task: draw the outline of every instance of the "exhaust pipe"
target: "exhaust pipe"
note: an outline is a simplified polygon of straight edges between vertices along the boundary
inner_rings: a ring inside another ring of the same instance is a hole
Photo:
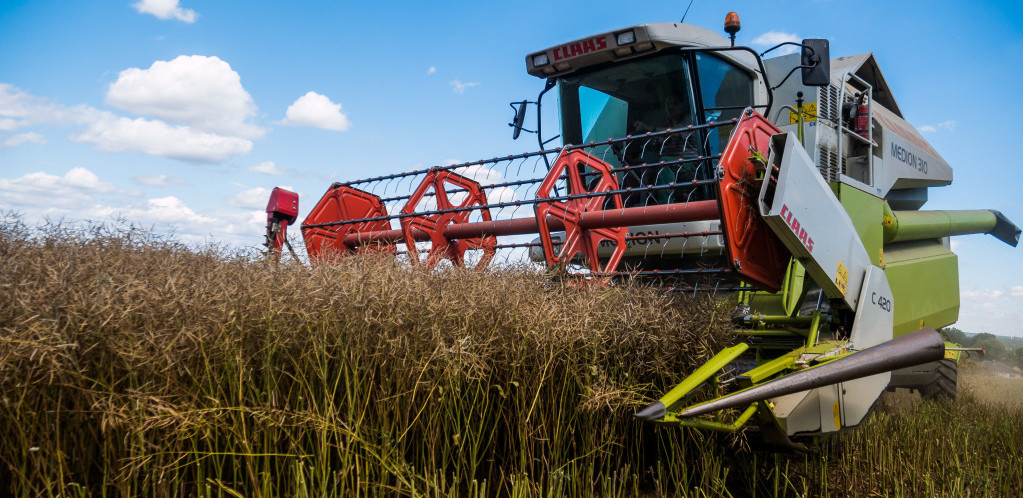
[[[807,369],[683,410],[677,417],[693,417],[725,409],[746,406],[754,402],[866,377],[880,373],[939,360],[944,357],[944,342],[940,334],[932,328],[926,328],[816,367]],[[637,417],[652,421],[664,416],[665,408],[659,401],[637,413]]]

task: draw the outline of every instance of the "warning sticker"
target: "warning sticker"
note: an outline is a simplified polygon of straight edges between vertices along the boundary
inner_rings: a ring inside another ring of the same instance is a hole
[[[802,109],[801,107],[804,122],[816,121],[817,117],[817,102],[803,104]],[[790,110],[789,111],[789,124],[798,124],[798,114]]]
[[[836,273],[835,278],[835,283],[844,296],[846,294],[849,276],[848,270],[844,266],[841,261],[838,261]]]
[[[835,402],[833,405],[833,413],[835,425],[835,429],[841,429],[841,412],[839,403]]]

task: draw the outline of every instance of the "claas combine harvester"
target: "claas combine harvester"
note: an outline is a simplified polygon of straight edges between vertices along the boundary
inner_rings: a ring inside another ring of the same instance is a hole
[[[333,184],[300,225],[310,261],[362,252],[385,252],[419,266],[454,265],[481,268],[515,261],[555,267],[567,278],[610,285],[622,278],[647,278],[676,291],[727,295],[738,303],[733,320],[743,342],[720,352],[659,400],[635,414],[647,421],[729,431],[756,425],[767,439],[788,443],[793,436],[812,436],[860,425],[885,389],[912,388],[928,396],[954,396],[960,347],[943,341],[936,329],[957,321],[959,300],[957,256],[949,249],[949,236],[985,232],[1015,247],[1021,230],[995,210],[923,211],[929,188],[950,185],[953,170],[904,117],[872,53],[830,59],[827,39],[804,39],[796,53],[770,58],[733,43],[739,17],[729,12],[725,27],[732,40],[699,27],[678,23],[644,24],[595,35],[527,55],[527,72],[546,81],[536,100],[513,103],[513,134],[535,133],[540,151]],[[267,245],[278,257],[299,211],[297,194],[275,188],[268,207]],[[561,135],[544,140],[540,120],[543,97],[553,89],[557,94]],[[697,404],[688,396],[707,384],[716,389],[717,397]],[[536,129],[523,128],[527,109],[536,109]],[[547,147],[560,136],[562,147]]]

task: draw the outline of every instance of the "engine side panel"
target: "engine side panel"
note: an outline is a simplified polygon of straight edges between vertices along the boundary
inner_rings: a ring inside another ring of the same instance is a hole
[[[885,247],[885,267],[896,305],[894,316],[894,336],[897,337],[924,327],[938,328],[952,324],[958,320],[959,301],[958,257],[938,240],[926,240],[891,244]]]

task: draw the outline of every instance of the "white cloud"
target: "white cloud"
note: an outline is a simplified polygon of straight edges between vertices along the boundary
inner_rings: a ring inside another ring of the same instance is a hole
[[[208,224],[214,222],[214,219],[197,213],[175,196],[167,196],[167,197],[148,199],[145,206],[140,209],[128,210],[128,215],[132,217],[166,223],[195,223]]]
[[[250,153],[253,143],[247,139],[197,131],[187,126],[172,126],[161,121],[139,118],[133,119],[115,116],[106,112],[104,116],[93,121],[86,130],[71,137],[72,140],[91,143],[98,149],[105,152],[117,152],[131,150],[193,162],[204,163],[220,163],[233,156]]]
[[[78,167],[71,169],[61,176],[40,172],[29,173],[14,179],[0,178],[0,209],[29,208],[41,207],[46,208],[64,208],[71,209],[88,207],[92,201],[92,194],[113,192],[116,188],[113,184],[100,181],[96,175],[87,169]]]
[[[123,219],[146,226],[152,226],[155,231],[162,233],[173,233],[174,239],[189,243],[199,243],[209,241],[232,244],[238,247],[254,247],[262,243],[265,224],[265,212],[253,211],[240,213],[233,210],[196,211],[176,196],[166,196],[147,200],[126,207],[120,206],[98,205],[87,214],[94,220]]]
[[[227,201],[227,205],[251,209],[260,209],[265,210],[271,193],[271,189],[260,187],[248,189],[238,193]],[[290,186],[280,186],[280,188],[291,191],[295,191],[294,187]]]
[[[453,172],[477,182],[484,186],[500,182],[505,177],[498,171],[479,164],[453,168]],[[458,164],[456,162],[449,164]]]
[[[68,119],[68,110],[57,105],[52,104],[42,98],[31,95],[9,84],[0,83],[0,131],[9,131],[41,123],[58,121]]]
[[[175,19],[187,23],[193,23],[197,17],[197,13],[190,9],[184,9],[180,7],[178,0],[141,0],[132,5],[139,13],[146,14],[150,14],[162,20]]]
[[[0,179],[0,189],[6,189],[15,185],[39,190],[54,189],[69,187],[84,190],[90,190],[98,192],[110,192],[116,189],[112,183],[101,182],[95,174],[85,168],[77,167],[68,171],[60,177],[42,172],[29,173],[15,180]]]
[[[0,140],[0,149],[17,146],[26,143],[46,144],[46,140],[43,136],[33,132],[27,132],[29,133],[18,134],[2,140]]]
[[[85,214],[92,221],[100,221],[114,219],[123,219],[133,222],[165,229],[170,228],[176,233],[182,233],[195,236],[207,233],[218,225],[219,221],[214,217],[198,213],[174,195],[164,197],[147,199],[143,203],[125,206],[96,205]]]
[[[941,122],[934,125],[924,125],[919,127],[920,132],[932,133],[936,132],[940,130],[945,131],[954,131],[957,125],[957,121],[953,120],[948,120]]]
[[[313,91],[309,91],[293,103],[286,111],[286,117],[281,124],[297,126],[311,126],[336,131],[346,131],[351,124],[346,115],[341,112],[341,104],[332,102],[329,98]]]
[[[187,111],[175,111],[195,122],[198,126],[172,126],[163,121],[143,118],[130,119],[84,105],[64,107],[26,93],[8,84],[0,84],[0,129],[13,129],[45,123],[84,127],[70,136],[71,140],[93,143],[100,151],[115,152],[130,150],[195,162],[210,163],[221,162],[233,156],[251,152],[252,142],[248,139],[262,134],[263,130],[243,122],[244,117],[226,118],[232,109],[232,105],[220,105],[224,116],[206,119],[194,112],[189,115]],[[169,106],[174,99],[162,98],[158,88],[150,88],[149,94],[158,96],[149,103]],[[43,136],[30,132],[11,139],[19,143],[43,140]],[[131,95],[138,97],[147,91],[129,92],[130,84],[113,93],[119,97]],[[142,110],[145,98],[130,100]],[[235,102],[252,101],[241,88],[242,99]],[[185,109],[195,104],[179,101]],[[223,129],[230,133],[219,133],[208,129]],[[143,88],[135,85],[135,91]]]
[[[130,68],[120,72],[117,81],[111,84],[106,95],[106,102],[115,107],[140,115],[152,116],[162,120],[188,125],[205,131],[245,138],[260,138],[265,134],[265,130],[248,122],[256,113],[257,109],[249,93],[243,88],[239,74],[226,62],[215,56],[183,55],[169,61],[155,61],[148,69]]]
[[[250,172],[276,176],[284,175],[290,173],[291,171],[287,169],[278,167],[274,162],[266,161],[248,167],[247,170]]]
[[[791,42],[800,43],[801,39],[797,34],[771,30],[762,34],[753,40],[752,44],[767,48],[786,42]],[[776,52],[772,52],[771,56],[791,54],[797,52],[797,46],[787,45],[777,49]]]
[[[262,187],[258,187],[240,192],[228,200],[228,204],[234,206],[253,209],[266,208],[267,203],[271,192],[270,190]]]
[[[62,183],[72,187],[100,192],[109,192],[114,190],[114,185],[106,182],[101,182],[95,174],[84,168],[78,167],[70,170],[60,179]]]
[[[163,174],[155,174],[153,175],[147,175],[139,176],[132,178],[139,184],[151,186],[167,186],[177,184],[186,184],[186,181],[180,178],[173,177]]]
[[[1001,290],[993,289],[987,289],[980,291],[973,291],[973,290],[961,292],[961,297],[965,299],[999,299],[1004,294]]]
[[[517,200],[517,194],[511,187],[498,187],[488,191],[487,197],[488,203],[493,204],[512,202]]]
[[[988,332],[996,334],[1020,335],[1019,323],[1023,322],[1023,309],[1020,305],[1023,300],[1023,284],[999,289],[967,290],[961,292],[961,303],[959,320],[956,326],[967,332]]]
[[[509,203],[520,200],[515,190],[509,187],[497,187],[488,190],[487,195],[487,203],[493,205],[505,203]],[[492,219],[510,219],[514,218],[519,206],[508,206],[504,207],[490,208]],[[529,208],[530,212],[533,209]]]
[[[187,243],[201,243],[211,241],[230,244],[236,247],[255,247],[261,243],[265,224],[265,198],[259,210],[239,212],[236,208],[228,208],[197,211],[174,195],[155,198],[138,200],[130,198],[141,193],[116,189],[113,184],[101,181],[95,174],[83,168],[73,168],[61,176],[40,172],[30,173],[17,178],[0,178],[0,210],[15,210],[21,212],[25,223],[37,223],[46,218],[58,218],[69,224],[85,221],[106,222],[122,220],[145,227],[151,227],[156,233],[172,234],[176,240]]]
[[[454,92],[460,94],[464,94],[466,89],[476,87],[481,84],[478,82],[473,82],[463,83],[457,79],[450,81]]]
[[[436,67],[432,66],[428,68],[427,73],[429,75],[435,74],[437,70]]]

